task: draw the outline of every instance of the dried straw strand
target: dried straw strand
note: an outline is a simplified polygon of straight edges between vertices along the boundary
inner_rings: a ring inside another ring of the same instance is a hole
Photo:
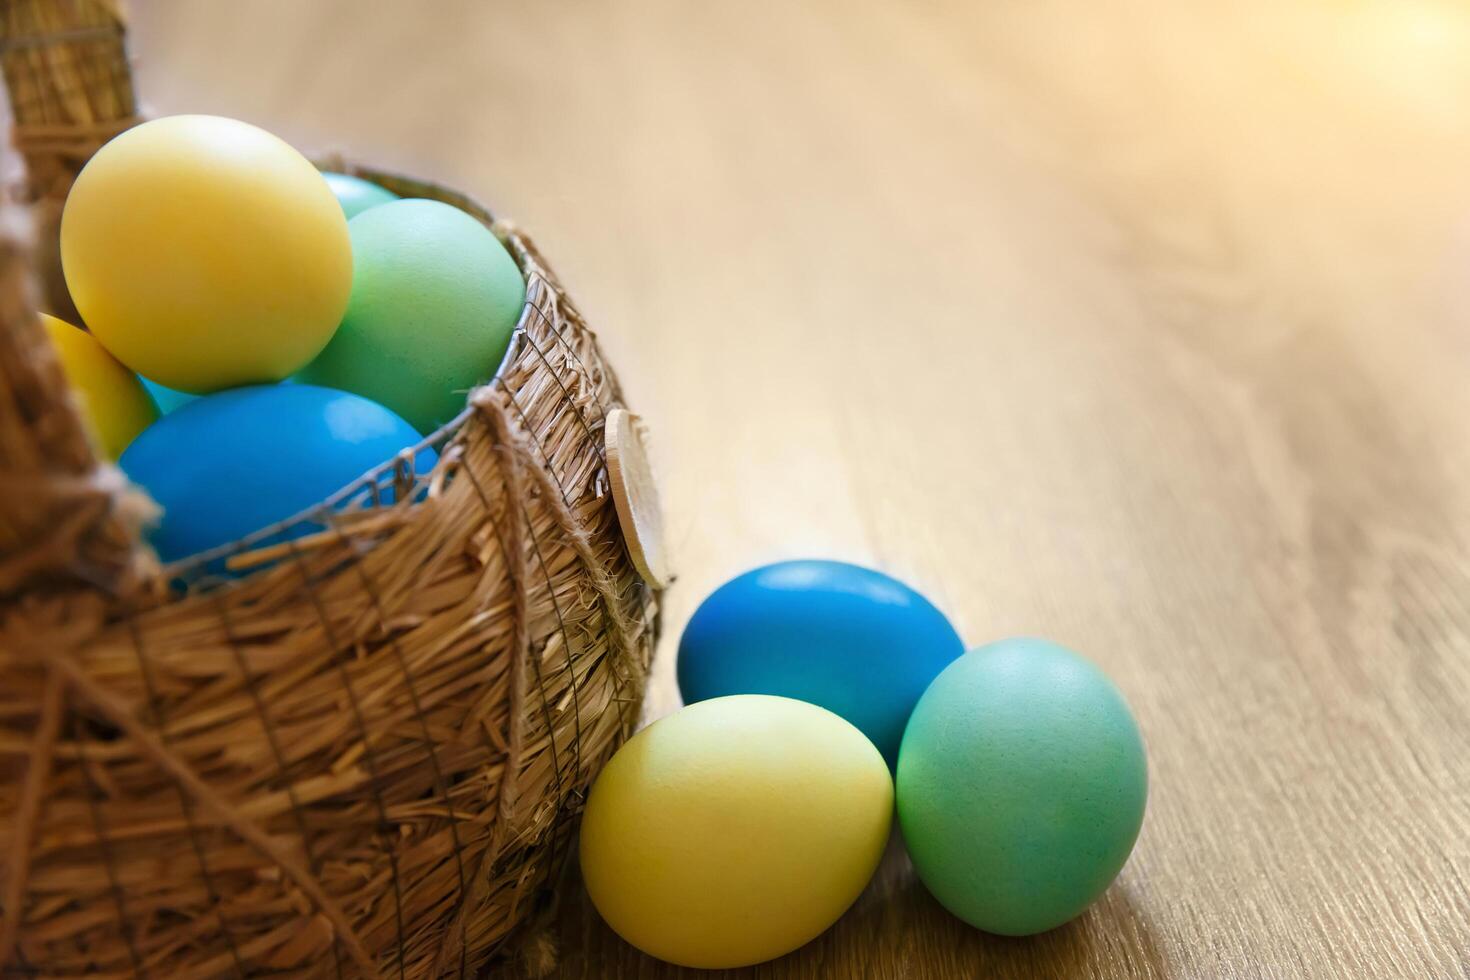
[[[148,504],[92,456],[33,308],[21,246],[0,233],[0,853],[6,906],[0,932],[0,971],[17,963],[55,977],[252,975],[421,978],[476,973],[534,919],[564,860],[587,786],[631,728],[656,635],[658,598],[630,565],[608,491],[601,429],[623,395],[590,330],[527,237],[460,194],[335,162],[402,195],[444,200],[486,222],[512,253],[527,280],[527,303],[500,375],[468,396],[466,413],[431,438],[441,460],[432,473],[414,473],[408,452],[304,516],[320,530],[285,542],[264,531],[215,554],[160,571],[138,539]],[[21,143],[32,153],[68,159],[65,140],[96,141],[133,114],[131,84],[90,63],[85,45],[104,46],[114,68],[122,46],[104,22],[76,23],[111,9],[95,0],[3,4],[1,55],[14,100],[23,69],[37,79]],[[70,12],[67,27],[47,11]]]
[[[32,873],[16,914],[15,951],[60,977],[128,972],[134,952],[144,972],[177,977],[270,969],[313,975],[430,977],[483,965],[536,909],[530,897],[553,880],[569,843],[570,823],[596,770],[626,734],[654,638],[656,598],[628,563],[606,486],[600,435],[615,385],[588,330],[523,234],[506,239],[528,278],[528,306],[501,376],[470,398],[471,412],[439,435],[442,463],[388,503],[321,512],[323,533],[234,555],[256,569],[243,579],[220,579],[206,567],[175,567],[185,592],[146,588],[96,605],[89,619],[63,616],[78,600],[57,591],[50,606],[0,606],[0,757],[38,724],[47,671],[59,671],[80,699],[70,708],[74,735],[59,740],[46,800],[47,820],[23,845]],[[445,198],[488,220],[472,202],[431,186],[383,176],[402,191]],[[0,783],[0,820],[19,811],[24,791]]]
[[[154,510],[145,498],[131,491],[115,469],[97,464],[49,341],[35,314],[35,294],[28,269],[27,226],[11,207],[0,218],[0,398],[0,597],[57,586],[68,588],[82,581],[116,593],[131,590],[148,574],[152,561],[136,545],[138,527]]]
[[[60,730],[63,687],[61,677],[56,671],[49,671],[40,707],[40,718],[15,818],[11,850],[8,856],[4,903],[0,910],[4,917],[0,924],[0,964],[8,963],[13,953],[27,884],[30,860],[30,844],[51,770],[52,754]]]
[[[79,322],[62,278],[57,230],[65,197],[82,166],[103,143],[138,121],[130,68],[124,47],[122,18],[117,4],[108,0],[6,0],[0,7],[0,60],[15,122],[11,141],[25,159],[27,174],[25,198],[33,203],[33,215],[41,234],[36,260],[41,273],[44,308],[70,322]]]
[[[377,978],[377,970],[347,917],[316,880],[276,841],[213,789],[193,768],[164,746],[156,735],[135,718],[133,707],[97,683],[69,656],[54,652],[49,658],[49,666],[106,718],[131,739],[139,753],[164,771],[225,825],[256,849],[302,889],[340,932],[352,956],[368,977]]]
[[[26,158],[31,198],[63,199],[75,175],[100,145],[136,121],[136,102],[124,46],[122,19],[117,4],[103,0],[7,0],[0,8],[0,34],[4,39],[0,60],[16,123],[12,140]]]
[[[478,970],[537,909],[532,897],[555,879],[586,785],[629,728],[657,627],[657,599],[630,567],[606,493],[601,420],[623,396],[591,333],[525,236],[461,196],[405,178],[362,172],[400,194],[443,199],[492,224],[527,276],[527,303],[511,354],[494,384],[474,394],[464,417],[434,437],[442,460],[434,474],[412,474],[409,455],[363,483],[361,497],[315,515],[322,532],[282,544],[263,537],[166,573],[186,587],[174,592],[136,541],[147,507],[91,455],[44,336],[35,323],[16,236],[0,237],[0,489],[0,533],[0,776],[0,842],[6,878],[0,958],[58,975],[206,977],[267,971],[297,976],[429,976]],[[117,9],[96,0],[12,0],[2,7],[0,51],[46,246],[53,246],[60,197],[93,148],[135,119]],[[59,283],[58,268],[43,247],[40,269]]]

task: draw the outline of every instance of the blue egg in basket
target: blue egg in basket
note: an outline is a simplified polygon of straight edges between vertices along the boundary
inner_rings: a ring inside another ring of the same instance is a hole
[[[168,388],[140,375],[140,380],[154,400],[161,414],[169,414],[181,406],[196,400],[198,396]]]
[[[677,666],[679,687],[686,703],[735,694],[778,695],[811,702],[838,714],[866,734],[893,769],[905,726],[915,704],[934,677],[964,652],[961,640],[945,616],[923,596],[901,582],[871,569],[834,561],[804,560],[766,565],[733,579],[712,593],[695,612],[680,641]]]
[[[170,562],[223,545],[298,514],[422,440],[419,433],[391,410],[361,396],[317,386],[285,384],[244,387],[203,396],[179,407],[143,431],[120,457],[119,466],[163,508],[163,517],[150,538],[162,561]],[[438,457],[426,448],[414,459],[415,472],[427,472]],[[321,527],[304,521],[282,537],[295,537]]]

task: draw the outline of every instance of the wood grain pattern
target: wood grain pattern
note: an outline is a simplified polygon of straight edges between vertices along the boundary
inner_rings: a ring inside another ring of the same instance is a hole
[[[926,589],[973,643],[1013,633],[1042,633],[1094,656],[1132,699],[1148,743],[1154,792],[1136,855],[1107,897],[1077,922],[1035,940],[997,940],[958,925],[924,893],[896,846],[875,883],[830,934],[751,977],[1470,977],[1470,115],[1470,13],[1434,0],[1243,0],[1239,2],[747,3],[385,4],[151,2],[135,12],[141,90],[157,111],[215,111],[261,122],[289,139],[465,187],[532,228],[595,324],[652,428],[678,571],[649,712],[673,709],[672,646],[696,602],[723,579],[758,562],[808,554],[871,562]],[[681,976],[620,943],[573,889],[558,925],[562,978]]]

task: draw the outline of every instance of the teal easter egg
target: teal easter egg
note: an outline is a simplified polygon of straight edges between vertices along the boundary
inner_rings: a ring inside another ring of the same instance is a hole
[[[398,195],[372,182],[356,176],[332,172],[323,172],[323,177],[339,202],[347,218],[351,219],[361,212],[378,205],[399,199]]]
[[[149,537],[163,562],[170,562],[223,545],[299,514],[421,440],[418,432],[386,408],[354,394],[306,385],[246,386],[200,397],[166,415],[141,433],[121,456],[118,466],[162,507],[162,519]],[[283,530],[277,541],[320,529],[318,524],[302,520]],[[431,469],[437,457],[426,448],[414,458],[417,473]]]
[[[426,434],[452,419],[464,408],[467,391],[493,377],[505,354],[524,304],[525,284],[511,256],[484,224],[456,208],[436,201],[405,199],[370,208],[348,222],[355,264],[350,302],[340,327],[321,354],[298,375],[301,381],[350,391],[384,404]]]
[[[821,560],[785,561],[755,569],[725,583],[701,604],[684,631],[678,648],[677,677],[686,704],[733,694],[777,695],[813,703],[832,711],[863,731],[893,768],[902,736],[914,705],[936,675],[964,652],[962,641],[945,616],[918,592],[881,572],[846,563]]]
[[[1064,647],[1039,639],[1012,639],[990,644],[965,654],[940,673],[916,705],[903,738],[897,769],[897,813],[916,873],[939,902],[964,921],[986,931],[1006,935],[1029,935],[1054,928],[1077,916],[1110,885],[1129,857],[1143,821],[1147,791],[1146,757],[1139,730],[1123,696],[1098,667]]]
[[[153,398],[162,414],[167,414],[184,405],[195,400],[198,396],[166,387],[141,376],[140,380]]]

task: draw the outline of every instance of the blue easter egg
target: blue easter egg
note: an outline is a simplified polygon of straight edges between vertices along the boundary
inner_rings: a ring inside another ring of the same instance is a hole
[[[176,409],[140,434],[118,461],[123,471],[163,508],[162,521],[150,538],[161,560],[169,562],[222,545],[284,520],[317,503],[421,439],[420,434],[393,412],[362,396],[314,386],[293,384],[245,387],[203,396]],[[433,465],[436,454],[426,449],[417,454],[415,470],[422,473]],[[297,536],[318,527],[304,522],[286,535]]]
[[[322,175],[341,205],[345,215],[349,219],[370,208],[399,199],[398,195],[374,183],[359,177],[335,172],[323,172]]]
[[[142,383],[154,400],[161,414],[168,414],[185,404],[194,401],[198,396],[168,388],[149,379],[139,376]]]
[[[778,695],[811,702],[834,712],[865,732],[893,769],[905,726],[914,706],[934,677],[964,652],[962,642],[945,616],[919,593],[887,575],[854,565],[833,561],[805,560],[766,565],[733,579],[711,594],[696,611],[680,640],[677,668],[680,691],[686,703],[735,694]]]

